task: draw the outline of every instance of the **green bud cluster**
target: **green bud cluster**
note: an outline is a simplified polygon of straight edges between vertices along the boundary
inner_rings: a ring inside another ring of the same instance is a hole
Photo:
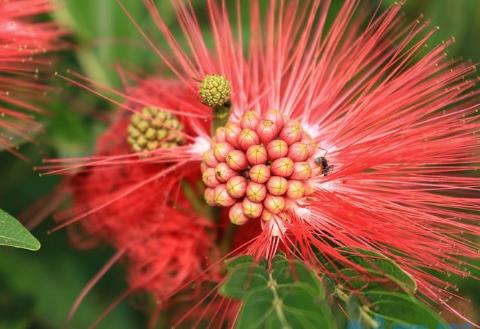
[[[230,82],[224,76],[216,74],[210,74],[205,76],[200,85],[199,92],[200,97],[202,102],[203,103],[211,107],[220,107],[224,105],[229,102],[231,94],[231,89]]]
[[[143,108],[140,112],[136,113],[131,116],[131,121],[127,129],[128,136],[127,140],[134,152],[151,151],[161,148],[170,148],[178,146],[184,143],[184,139],[182,135],[183,126],[175,116],[168,112],[160,108],[151,106]]]

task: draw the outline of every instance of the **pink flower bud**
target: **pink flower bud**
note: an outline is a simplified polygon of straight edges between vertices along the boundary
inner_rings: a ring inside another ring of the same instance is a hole
[[[240,125],[242,129],[248,128],[254,130],[256,130],[257,126],[259,122],[260,121],[259,116],[255,111],[247,111],[242,117],[240,121]]]
[[[215,167],[218,163],[218,162],[214,154],[213,149],[210,149],[203,154],[203,160],[207,166],[211,167]]]
[[[228,143],[235,147],[237,146],[238,139],[239,133],[240,135],[241,130],[240,126],[234,123],[230,122],[228,122],[225,126],[225,138]]]
[[[307,183],[304,183],[304,188],[305,190],[304,195],[307,196],[313,194],[315,192],[314,189],[313,185],[309,182],[305,182]]]
[[[279,138],[280,139],[284,140],[288,145],[290,145],[301,140],[303,136],[303,130],[300,124],[296,121],[288,121],[284,126],[282,130],[280,131]]]
[[[234,170],[230,168],[227,164],[222,162],[218,164],[215,168],[215,175],[219,182],[225,182],[229,179],[237,174]]]
[[[284,210],[285,206],[285,199],[281,196],[275,196],[268,194],[265,199],[263,203],[264,207],[274,214],[278,214]]]
[[[251,165],[263,164],[267,162],[267,151],[263,145],[253,145],[248,148],[246,153],[246,157],[248,161]]]
[[[225,185],[223,184],[222,184],[217,186],[214,190],[213,197],[215,205],[226,207],[228,207],[234,204],[236,200],[232,198],[228,193]]]
[[[229,143],[224,142],[220,142],[215,144],[213,150],[215,157],[218,161],[219,162],[224,162],[228,153],[229,152],[234,149],[233,148]]]
[[[216,129],[215,136],[215,141],[218,142],[225,142],[226,140],[226,132],[225,127],[219,127]]]
[[[322,174],[322,170],[323,170],[322,166],[316,163],[315,160],[311,160],[307,163],[309,163],[311,170],[311,177],[313,177],[318,176]]]
[[[262,120],[258,125],[257,130],[256,130],[258,135],[262,142],[262,143],[266,144],[273,140],[278,134],[279,130],[278,127],[273,121],[269,120]]]
[[[273,219],[274,217],[274,216],[271,212],[266,209],[264,209],[262,213],[261,218],[263,221],[267,222]]]
[[[303,144],[307,145],[308,151],[308,157],[310,157],[314,155],[318,147],[318,144],[313,138],[309,137],[304,131],[304,137],[302,141]]]
[[[246,150],[251,146],[254,145],[259,144],[259,138],[256,132],[255,131],[248,128],[246,128],[241,131],[238,137],[238,145],[241,149]]]
[[[248,217],[244,214],[243,210],[243,206],[241,202],[237,202],[230,208],[229,213],[229,218],[232,223],[236,225],[241,225],[247,222],[248,221]]]
[[[259,218],[263,210],[263,207],[261,203],[256,203],[251,201],[247,198],[245,198],[242,203],[242,205],[243,211],[246,216],[250,218]]]
[[[254,182],[262,184],[266,182],[267,182],[270,177],[270,169],[267,165],[263,164],[259,164],[254,166],[249,170],[249,178]]]
[[[305,162],[295,162],[293,168],[293,172],[290,178],[296,180],[306,180],[310,178],[312,173],[311,167],[309,163]]]
[[[301,142],[297,142],[290,145],[290,146],[288,150],[288,157],[294,161],[295,162],[305,161],[309,156],[309,150],[307,145]]]
[[[281,129],[284,124],[285,120],[283,115],[280,111],[276,110],[270,110],[265,114],[264,118],[271,121],[278,127],[276,128]]]
[[[269,143],[268,142],[267,149],[268,159],[272,161],[282,157],[285,157],[288,153],[288,146],[286,142],[282,140],[274,140]]]
[[[204,192],[204,196],[205,200],[209,206],[215,206],[216,204],[214,198],[214,189],[212,188],[206,188]]]
[[[208,169],[209,168],[207,164],[203,161],[200,163],[200,168],[202,173]]]
[[[267,183],[267,189],[269,193],[276,196],[280,196],[284,194],[287,190],[288,184],[288,180],[283,177],[275,176],[271,176]]]
[[[233,176],[227,181],[226,186],[228,194],[232,197],[237,199],[241,198],[245,195],[247,187],[247,181],[244,177],[240,176]]]
[[[298,199],[303,197],[305,193],[305,190],[304,185],[301,181],[295,180],[290,180],[288,183],[287,196],[288,198],[293,199]]]
[[[257,183],[250,181],[252,182],[249,182],[247,187],[246,194],[247,197],[250,201],[259,203],[263,201],[265,199],[266,195],[266,188],[264,184],[261,184]]]
[[[226,158],[226,162],[230,168],[237,171],[241,171],[245,169],[248,165],[247,159],[246,158],[245,153],[239,150],[233,150],[228,153]]]
[[[209,187],[214,188],[220,184],[220,183],[216,177],[215,169],[213,168],[207,168],[202,174],[202,180],[208,188]]]
[[[292,160],[288,158],[284,157],[285,158],[279,158],[272,162],[271,167],[271,173],[276,176],[287,177],[289,177],[293,172],[294,168],[294,164]]]

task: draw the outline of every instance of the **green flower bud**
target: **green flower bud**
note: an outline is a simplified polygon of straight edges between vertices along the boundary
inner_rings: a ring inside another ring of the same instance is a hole
[[[231,94],[231,89],[230,82],[224,76],[215,74],[210,74],[205,76],[200,85],[199,92],[200,97],[202,102],[203,103],[211,107],[220,107],[229,102]]]
[[[127,128],[127,141],[131,146],[133,152],[153,151],[159,148],[169,148],[181,145],[184,141],[182,135],[183,126],[177,118],[169,112],[157,107],[145,107],[140,111],[132,115],[130,123]]]

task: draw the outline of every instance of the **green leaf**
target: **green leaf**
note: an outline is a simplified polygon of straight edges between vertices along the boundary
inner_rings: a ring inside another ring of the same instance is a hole
[[[353,251],[347,250],[342,251],[342,254],[354,263],[359,265],[371,275],[382,278],[386,278],[397,284],[400,288],[409,293],[416,294],[417,286],[416,282],[410,274],[405,271],[396,263],[391,259],[382,254],[367,250],[357,248]],[[357,271],[349,271],[352,275]]]
[[[8,246],[36,251],[40,249],[41,244],[20,222],[10,215],[4,211],[0,209],[0,245]]]
[[[329,307],[325,299],[325,293],[319,278],[300,261],[288,261],[283,255],[274,257],[271,263],[271,268],[267,268],[266,261],[254,262],[251,257],[243,256],[230,261],[227,267],[229,272],[220,292],[225,296],[240,299],[242,303],[236,325],[236,329],[256,328],[334,328],[335,324]]]
[[[362,310],[375,318],[377,322],[385,328],[392,328],[396,326],[403,326],[403,328],[427,328],[436,329],[449,328],[439,315],[418,300],[410,296],[405,294],[382,291],[369,291],[364,293],[364,297],[369,301],[368,307],[362,307]]]

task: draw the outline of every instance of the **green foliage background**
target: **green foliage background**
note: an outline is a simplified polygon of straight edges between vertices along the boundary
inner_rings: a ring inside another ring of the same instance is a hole
[[[88,251],[78,251],[71,248],[64,230],[49,236],[45,232],[54,225],[52,219],[35,226],[32,205],[43,203],[59,182],[59,177],[41,177],[32,170],[32,165],[40,164],[43,157],[87,155],[91,152],[97,135],[103,130],[106,120],[113,109],[112,105],[88,92],[71,86],[52,74],[52,78],[61,91],[47,96],[51,114],[45,120],[45,132],[39,135],[37,145],[27,144],[21,147],[22,152],[33,160],[29,163],[0,152],[0,207],[35,227],[34,233],[42,243],[42,249],[36,253],[6,248],[0,248],[0,329],[33,328],[60,328],[73,301],[84,285],[108,259],[113,252],[107,248]],[[114,0],[57,0],[62,9],[53,17],[61,24],[73,30],[71,39],[76,45],[73,51],[66,51],[57,55],[56,71],[63,72],[69,69],[81,72],[97,81],[118,87],[120,83],[115,73],[115,64],[136,72],[146,72],[159,65],[159,61],[148,48]],[[405,13],[408,19],[414,19],[422,13],[432,19],[432,24],[442,27],[429,44],[433,44],[454,35],[457,41],[449,50],[450,56],[470,59],[477,64],[480,60],[480,45],[478,39],[480,32],[480,0],[409,0],[405,6]],[[85,301],[75,318],[72,328],[85,328],[126,288],[122,266],[117,266],[102,280]],[[98,328],[143,328],[146,324],[146,318],[132,300],[123,302]],[[461,306],[466,313],[480,321],[480,283],[469,278],[458,282],[461,294],[474,300],[473,307]],[[123,0],[128,9],[144,28],[155,34],[155,30],[140,0]],[[156,1],[167,22],[174,22],[172,9],[167,0]],[[201,14],[204,9],[204,1],[193,1]],[[374,0],[362,1],[362,5],[376,6],[378,2]],[[394,1],[386,0],[381,6],[387,6]],[[248,6],[248,1],[243,1],[244,7]],[[200,17],[201,22],[205,23],[205,17]]]

